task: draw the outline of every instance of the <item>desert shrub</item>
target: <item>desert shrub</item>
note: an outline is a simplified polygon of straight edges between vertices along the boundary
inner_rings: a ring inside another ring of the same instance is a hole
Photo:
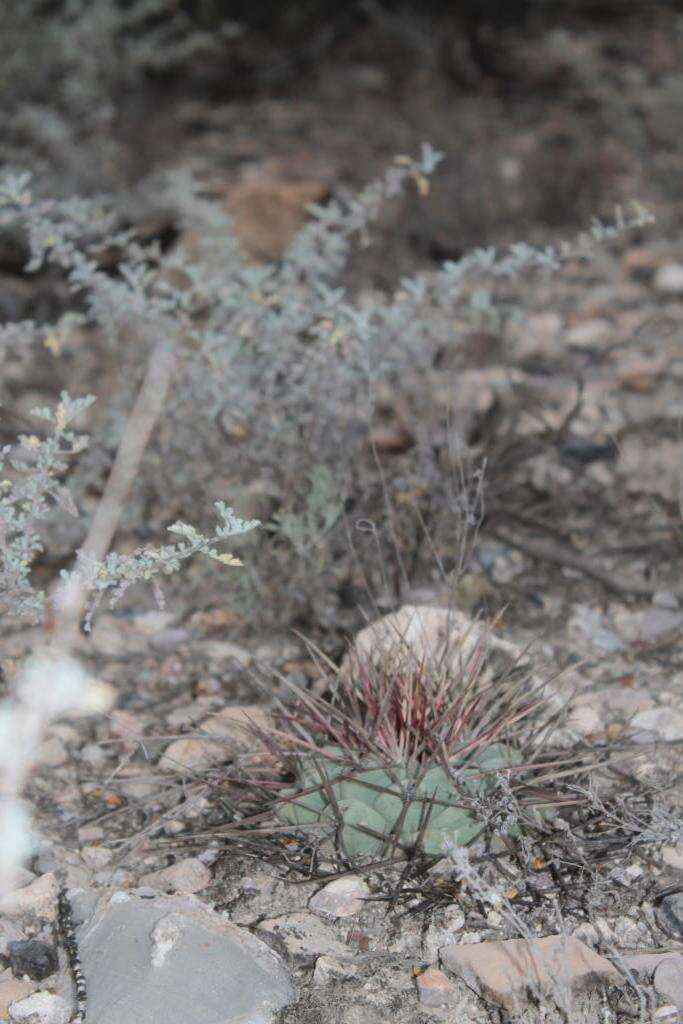
[[[170,365],[168,397],[123,512],[122,529],[128,536],[157,536],[180,516],[201,528],[212,501],[226,499],[244,518],[264,521],[257,546],[241,540],[247,566],[232,600],[250,621],[290,623],[304,616],[328,626],[339,613],[339,591],[349,572],[339,561],[348,546],[349,517],[379,524],[392,502],[418,508],[420,521],[438,522],[444,545],[462,530],[462,518],[477,520],[471,503],[481,480],[454,479],[443,468],[448,405],[422,417],[419,408],[451,371],[438,369],[438,353],[459,344],[453,318],[482,318],[481,290],[472,292],[471,279],[489,278],[487,317],[495,307],[495,284],[519,273],[557,270],[564,259],[586,256],[594,244],[648,218],[641,210],[609,227],[597,224],[576,242],[539,250],[520,243],[503,254],[483,248],[434,272],[402,280],[393,295],[355,299],[337,284],[357,244],[368,244],[370,228],[385,204],[410,186],[424,194],[440,156],[425,144],[418,158],[402,157],[357,196],[337,199],[311,210],[312,217],[277,264],[246,265],[225,214],[203,196],[192,178],[178,172],[166,184],[162,202],[175,211],[178,228],[200,237],[199,251],[187,257],[181,244],[164,253],[157,243],[142,244],[122,221],[114,200],[44,200],[33,196],[28,175],[7,176],[0,192],[0,231],[22,238],[30,253],[27,271],[39,274],[51,266],[69,290],[57,323],[26,321],[0,329],[0,363],[11,386],[0,397],[5,403],[21,385],[28,352],[49,359],[52,376],[73,391],[74,377],[89,390],[105,365],[113,366],[116,382],[107,395],[107,408],[90,422],[91,443],[71,472],[70,489],[75,508],[91,507],[109,472],[138,389],[157,348]],[[418,405],[407,413],[409,439],[402,457],[382,462],[368,441],[388,396],[394,402],[406,397]],[[62,516],[62,524],[50,523],[50,547],[64,557],[82,544],[86,523]],[[401,538],[392,526],[392,542],[400,548]]]

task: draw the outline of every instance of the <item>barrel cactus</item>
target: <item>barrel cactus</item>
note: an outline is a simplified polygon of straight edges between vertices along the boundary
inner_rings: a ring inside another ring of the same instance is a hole
[[[293,688],[291,702],[280,701],[273,728],[257,732],[256,738],[267,751],[270,776],[260,753],[253,784],[271,804],[277,824],[319,834],[319,824],[335,835],[336,849],[344,858],[383,859],[418,853],[439,857],[448,841],[467,846],[485,830],[482,801],[486,801],[509,835],[519,824],[509,819],[507,797],[494,807],[497,773],[509,769],[508,782],[515,793],[528,785],[523,753],[530,733],[525,723],[542,701],[525,667],[516,663],[498,670],[486,670],[488,653],[483,635],[476,640],[462,636],[460,654],[444,661],[408,656],[402,646],[377,658],[355,656],[344,670],[334,668],[326,694]]]
[[[297,826],[325,823],[335,826],[342,851],[351,857],[377,856],[388,849],[408,850],[415,847],[429,856],[442,854],[446,840],[465,846],[482,833],[482,824],[463,804],[463,798],[481,795],[495,786],[495,772],[521,764],[521,753],[512,746],[498,742],[485,746],[466,760],[444,765],[390,764],[366,755],[348,764],[348,752],[337,746],[322,747],[314,758],[302,759],[297,773],[296,786],[282,793],[277,813],[282,821]]]

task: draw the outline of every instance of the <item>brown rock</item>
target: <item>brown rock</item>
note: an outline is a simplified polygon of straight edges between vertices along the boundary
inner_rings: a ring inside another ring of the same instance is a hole
[[[457,993],[455,987],[448,977],[438,968],[431,967],[415,977],[418,991],[418,998],[421,1005],[431,1007],[447,1007],[455,1002]]]
[[[228,210],[234,216],[234,228],[247,259],[258,263],[279,259],[307,218],[307,206],[322,201],[327,193],[327,187],[317,181],[288,182],[263,180],[244,181],[230,192],[227,203]]]
[[[402,454],[409,450],[414,444],[414,438],[401,424],[388,424],[373,428],[368,437],[368,444],[380,454]]]
[[[238,626],[243,623],[243,619],[238,614],[228,607],[222,607],[218,606],[204,611],[196,612],[190,617],[189,624],[192,630],[201,636],[207,636],[223,632],[233,627]]]
[[[279,259],[308,217],[307,208],[309,204],[322,202],[328,191],[327,187],[319,181],[288,181],[259,178],[253,178],[242,182],[224,192],[222,204],[233,219],[233,230],[240,244],[245,258],[250,262],[267,262]],[[202,256],[202,241],[206,236],[206,230],[189,229],[182,237],[179,244],[184,255],[191,261]]]
[[[557,935],[531,940],[521,939],[487,942],[470,945],[448,945],[440,949],[441,963],[455,973],[471,988],[481,996],[508,1009],[516,1010],[526,1003],[529,993],[558,999],[568,989],[573,993],[600,982],[620,983],[621,976],[610,962],[573,937]]]
[[[632,278],[645,281],[650,281],[663,260],[662,254],[654,252],[651,248],[634,247],[627,250],[624,255],[622,261],[625,270]]]
[[[642,359],[627,364],[619,373],[619,385],[626,390],[642,394],[650,393],[655,389],[665,368],[661,360],[651,360]]]

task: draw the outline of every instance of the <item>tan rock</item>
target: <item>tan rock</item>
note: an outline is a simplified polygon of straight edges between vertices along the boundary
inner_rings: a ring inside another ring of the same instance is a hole
[[[683,871],[683,843],[680,843],[675,846],[666,846],[662,848],[662,860],[664,864],[679,871]]]
[[[82,858],[87,867],[94,870],[98,870],[103,868],[110,864],[113,858],[113,852],[106,847],[93,845],[87,845],[82,848],[81,853]]]
[[[547,357],[559,354],[560,350],[559,340],[564,321],[558,313],[549,310],[532,314],[515,329],[517,357],[521,360],[539,355]]]
[[[182,860],[164,869],[144,875],[141,879],[141,884],[150,886],[166,893],[194,893],[200,891],[211,883],[211,874],[209,870],[198,858],[190,857]]]
[[[567,331],[566,340],[569,346],[584,349],[590,349],[594,347],[603,345],[613,337],[613,326],[606,318],[595,317],[578,323]]]
[[[159,788],[159,780],[151,773],[149,768],[143,764],[132,763],[134,764],[124,765],[118,774],[116,780],[118,784],[118,795],[134,801],[143,801],[158,794]]]
[[[124,709],[114,708],[109,716],[109,723],[112,736],[124,740],[120,748],[128,752],[135,750],[138,745],[138,740],[144,735],[145,723],[138,715]]]
[[[674,1004],[666,1004],[656,1009],[653,1014],[653,1019],[667,1021],[674,1019],[679,1019],[679,1008]]]
[[[91,633],[87,636],[79,636],[78,647],[89,651],[93,649],[104,655],[115,657],[125,656],[135,653],[143,653],[149,649],[151,641],[169,625],[174,621],[175,617],[169,613],[152,611],[131,619],[111,613],[104,613],[95,620]]]
[[[567,723],[568,729],[582,737],[589,737],[601,732],[604,728],[604,723],[599,709],[591,704],[584,702],[583,703],[575,702],[568,716]]]
[[[483,645],[487,651],[487,668],[484,672],[484,679],[491,670],[496,672],[529,662],[520,648],[490,632],[486,627],[459,610],[430,606],[416,606],[406,605],[397,611],[371,624],[357,634],[351,651],[342,664],[342,673],[351,671],[355,663],[380,665],[386,658],[406,659],[409,665],[430,667],[448,666],[457,673]]]
[[[514,1010],[522,1007],[528,1000],[529,994],[559,999],[568,991],[574,993],[600,982],[619,983],[621,976],[610,962],[573,937],[557,935],[532,940],[520,939],[488,942],[466,946],[454,944],[440,948],[440,958],[443,965],[456,974],[471,988],[481,996],[508,1009]]]
[[[261,705],[245,705],[225,708],[202,723],[198,728],[208,738],[194,737],[173,741],[160,759],[159,767],[166,772],[199,771],[231,759],[237,754],[255,750],[255,741],[252,727],[265,729],[272,725],[271,717]]]
[[[652,737],[668,742],[675,742],[683,739],[683,710],[666,707],[657,707],[650,710],[644,711],[634,716],[631,722],[633,730],[643,730],[642,734],[638,734],[634,737],[636,742],[649,742]]]
[[[203,644],[202,649],[203,654],[209,659],[216,662],[227,662],[236,663],[243,667],[247,667],[252,664],[254,658],[250,651],[239,645],[228,641],[212,640],[208,640]]]
[[[43,1024],[61,1024],[71,1019],[70,1008],[66,1001],[58,995],[46,990],[38,990],[12,1004],[11,1015],[11,1020],[19,1024],[32,1024],[39,1021]]]
[[[79,828],[77,833],[79,841],[84,844],[96,842],[104,838],[104,831],[100,826],[94,825],[87,825]]]
[[[68,754],[61,740],[58,737],[54,736],[47,739],[42,743],[38,752],[37,763],[41,767],[46,767],[55,768],[64,765],[68,760]]]
[[[351,916],[362,910],[365,906],[365,902],[370,894],[370,889],[363,879],[355,875],[347,875],[333,880],[312,896],[309,902],[310,909],[316,912],[332,918],[343,918]]]
[[[8,977],[4,977],[0,978],[0,1020],[7,1020],[10,1005],[25,998],[35,990],[36,986],[35,982],[28,980],[23,980],[12,977],[9,971],[7,971]]]
[[[54,872],[48,872],[22,888],[16,889],[4,896],[0,901],[0,912],[12,916],[18,916],[25,913],[32,913],[46,920],[51,921],[55,919],[57,902],[59,891],[59,886]]]

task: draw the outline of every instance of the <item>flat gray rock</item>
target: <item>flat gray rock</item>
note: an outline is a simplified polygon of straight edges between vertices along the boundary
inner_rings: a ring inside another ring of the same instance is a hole
[[[146,897],[134,892],[118,892],[100,899],[91,917],[77,930],[79,949],[88,988],[88,1019],[101,1024],[190,1024],[269,1024],[277,1011],[295,998],[295,992],[284,964],[274,951],[254,936],[208,908],[192,895]]]

